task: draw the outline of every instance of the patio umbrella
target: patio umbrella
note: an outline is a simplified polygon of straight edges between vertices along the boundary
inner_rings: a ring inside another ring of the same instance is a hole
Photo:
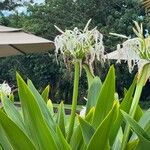
[[[109,59],[112,60],[110,59],[115,60],[127,60],[127,56],[129,56],[125,53],[127,52],[122,49],[118,50],[116,50],[105,55],[106,60],[107,59]]]
[[[0,57],[4,57],[14,55],[18,55],[32,53],[45,52],[50,50],[54,48],[54,46],[53,42],[48,40],[34,35],[23,31],[22,29],[19,29],[2,26],[0,24]]]

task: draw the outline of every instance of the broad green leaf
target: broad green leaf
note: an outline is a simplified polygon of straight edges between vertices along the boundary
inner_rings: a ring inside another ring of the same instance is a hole
[[[85,120],[80,117],[78,117],[79,120],[82,133],[85,144],[88,145],[90,140],[93,135],[95,131],[93,127]]]
[[[112,150],[120,150],[121,149],[121,145],[123,137],[123,132],[121,126],[120,128],[117,135],[115,139],[115,141],[112,147]],[[114,126],[115,126],[115,125],[114,124]]]
[[[149,150],[150,146],[150,140],[148,140],[142,136],[139,135],[139,139],[140,139],[135,149],[136,150]]]
[[[104,82],[100,91],[100,93],[96,106],[94,115],[93,119],[93,123],[92,123],[95,128],[97,128],[99,125],[103,120],[111,109],[113,105],[114,100],[115,88],[115,73],[114,68],[115,67],[111,66],[108,73],[106,78]]]
[[[12,101],[10,100],[9,99],[6,95],[2,94],[1,93],[1,98],[4,109],[9,118],[15,123],[18,125],[16,126],[18,126],[23,130],[25,131],[25,128],[22,116],[21,115],[18,111],[16,107],[14,105]]]
[[[133,142],[128,142],[126,149],[127,150],[135,150],[136,146],[137,147],[139,140],[138,139],[136,140],[131,141]]]
[[[143,115],[139,121],[139,125],[143,128],[145,128],[148,124],[150,126],[149,122],[150,124],[150,107]]]
[[[73,150],[83,150],[84,146],[85,146],[84,143],[81,129],[79,125],[75,128],[75,129],[73,134],[71,140],[70,144]],[[90,123],[92,120],[95,109],[94,106],[85,117],[85,120]]]
[[[92,83],[94,76],[91,72],[88,66],[89,65],[84,64],[83,67],[86,73],[88,84],[88,89],[89,89]]]
[[[93,106],[85,117],[85,120],[90,123],[92,122],[95,110],[95,108]]]
[[[28,86],[32,92],[32,93],[34,96],[34,98],[36,102],[37,103],[39,108],[40,108],[41,111],[43,116],[44,116],[44,121],[45,119],[49,128],[55,130],[56,126],[55,127],[55,123],[53,119],[52,115],[48,109],[46,105],[47,104],[42,102],[44,101],[42,97],[36,89],[31,81],[32,80],[28,80]]]
[[[70,145],[72,149],[73,150],[83,150],[84,146],[84,143],[82,133],[80,126],[77,126],[75,129],[73,134],[71,138]]]
[[[5,150],[13,150],[13,147],[12,147],[10,142],[8,140],[4,130],[1,125],[0,123],[0,143],[1,147]]]
[[[64,137],[66,136],[65,127],[65,122],[64,124],[65,120],[65,117],[64,106],[63,102],[61,102],[58,109],[57,118],[57,124],[58,124],[61,131]]]
[[[58,136],[61,144],[61,149],[59,150],[71,150],[71,149],[70,145],[69,145],[64,137],[64,136],[59,127],[57,127],[56,130]]]
[[[143,115],[139,121],[138,123],[142,128],[146,130],[146,128],[149,128],[150,124],[150,116],[149,118],[150,114],[150,109],[148,109]],[[134,133],[130,139],[131,141],[137,139],[137,135],[135,134]]]
[[[29,88],[20,76],[17,73],[17,79],[19,96],[21,103],[23,113],[24,121],[26,128],[27,131],[31,138],[34,142],[37,148],[38,149],[42,149],[46,150],[51,149],[55,149],[57,150],[58,148],[54,140],[53,135],[50,131],[48,127],[44,117],[43,118],[42,112],[39,106],[38,101],[33,94]],[[41,101],[42,105],[43,103],[46,105],[44,102],[45,101]]]
[[[132,99],[134,98],[132,98],[134,91],[136,83],[136,78],[135,78],[132,83],[130,87],[126,92],[125,97],[123,99],[121,104],[120,105],[120,109],[121,109],[128,113],[130,109],[132,103]],[[115,124],[112,129],[110,135],[111,135],[110,138],[110,145],[113,145],[114,141],[116,137],[122,122],[123,118],[120,112],[119,113],[117,120],[116,119]]]
[[[0,112],[0,124],[3,129],[8,140],[13,148],[13,149],[18,150],[22,150],[22,148],[26,150],[36,150],[35,146],[32,143],[22,130],[12,121],[6,116],[7,115],[3,113],[1,109]]]
[[[129,124],[136,134],[138,135],[139,139],[138,146],[137,144],[136,150],[140,150],[143,149],[147,150],[145,149],[149,147],[150,147],[150,137],[142,127],[141,129],[141,126],[133,119],[125,112],[123,111],[121,111],[126,122],[129,123]]]
[[[143,111],[139,105],[138,104],[135,114],[134,119],[138,122],[142,116],[143,115]]]
[[[99,96],[102,84],[100,78],[98,77],[94,77],[94,78],[88,91],[87,101],[86,108],[86,115],[92,107],[95,107]]]
[[[109,143],[110,130],[111,131],[113,124],[114,126],[114,122],[116,119],[118,114],[119,108],[118,104],[117,102],[114,106],[102,122],[98,127],[91,139],[87,147],[87,150],[97,150],[97,147],[100,150],[108,150],[110,148]]]
[[[121,113],[122,113],[124,118],[127,123],[129,123],[129,124],[134,131],[139,137],[141,140],[142,138],[142,142],[144,138],[145,139],[149,141],[150,143],[150,136],[145,132],[143,128],[141,128],[141,126],[133,119],[125,112],[122,110],[121,109]]]
[[[50,86],[48,85],[44,90],[42,93],[42,96],[45,102],[46,102],[46,104],[49,99]]]

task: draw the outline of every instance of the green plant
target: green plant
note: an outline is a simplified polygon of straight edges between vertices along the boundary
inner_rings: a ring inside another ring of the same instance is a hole
[[[50,89],[48,85],[41,95],[34,86],[30,79],[26,84],[19,74],[17,74],[18,93],[22,108],[18,109],[13,105],[13,96],[8,96],[1,92],[2,107],[0,110],[0,141],[1,149],[10,149],[21,150],[22,148],[32,150],[45,150],[49,149],[56,150],[58,149],[63,150],[95,150],[100,149],[98,150],[135,149],[141,149],[141,147],[148,147],[150,144],[149,132],[150,126],[150,122],[146,119],[150,112],[149,110],[143,114],[143,112],[138,103],[144,84],[149,76],[148,72],[149,64],[149,53],[146,52],[149,38],[145,40],[142,35],[142,29],[135,23],[139,32],[134,31],[141,37],[129,40],[123,45],[123,48],[129,45],[129,50],[132,47],[127,43],[131,41],[131,46],[135,46],[134,48],[138,48],[139,52],[137,57],[143,57],[147,60],[142,67],[142,70],[135,78],[129,89],[125,92],[125,96],[120,100],[117,95],[116,88],[115,70],[113,66],[111,66],[106,77],[104,82],[102,83],[99,77],[93,75],[92,64],[95,58],[96,57],[103,62],[104,58],[104,50],[102,38],[102,34],[95,28],[91,30],[88,29],[89,21],[82,32],[77,27],[73,31],[69,30],[63,31],[56,27],[61,33],[61,35],[57,36],[55,40],[56,48],[56,53],[60,52],[63,56],[67,67],[71,64],[73,64],[75,69],[74,76],[74,82],[72,102],[71,115],[65,114],[64,104],[61,102],[56,113],[53,109],[53,105],[50,99],[48,97]],[[88,91],[84,117],[76,114],[78,94],[79,78],[81,73],[82,65],[86,73],[88,84]],[[136,61],[131,62],[131,60],[127,60],[133,65]],[[130,125],[133,130],[130,135]],[[124,124],[123,119],[127,122],[127,125]],[[140,59],[137,63],[142,60]]]
[[[149,119],[146,119],[150,112],[149,110],[142,115],[143,113],[139,106],[137,109],[136,114],[133,120],[128,114],[132,103],[134,90],[136,85],[136,77],[129,89],[126,93],[120,104],[119,101],[115,96],[115,73],[113,65],[109,70],[109,71],[103,85],[98,77],[93,77],[91,83],[87,99],[86,112],[85,117],[81,117],[78,115],[75,116],[75,124],[73,130],[73,134],[69,142],[67,141],[69,120],[70,115],[65,115],[64,105],[62,101],[60,104],[57,113],[53,111],[53,105],[47,97],[50,89],[49,87],[46,87],[41,96],[34,86],[30,79],[26,84],[21,77],[17,73],[17,78],[19,98],[21,102],[21,109],[16,108],[13,103],[7,96],[2,93],[1,98],[3,107],[0,111],[0,144],[2,149],[6,150],[10,149],[21,150],[22,148],[31,150],[36,149],[36,150],[45,149],[51,149],[55,150],[60,149],[65,150],[63,149],[74,150],[78,149],[80,150],[84,149],[89,150],[94,149],[92,150],[101,149],[99,150],[108,149],[114,149],[112,150],[120,149],[123,135],[124,131],[123,118],[130,124],[133,130],[132,135],[127,144],[127,148],[137,147],[134,149],[139,149],[139,147],[147,145],[148,147],[150,141],[149,136]],[[135,120],[140,123],[138,125]]]

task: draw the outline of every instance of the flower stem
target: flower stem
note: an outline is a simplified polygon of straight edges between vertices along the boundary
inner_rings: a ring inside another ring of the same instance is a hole
[[[149,64],[148,64],[144,66],[142,71],[141,74],[141,75],[138,81],[137,80],[137,84],[135,92],[132,103],[129,113],[129,115],[133,118],[134,118],[135,112],[136,112],[140,97],[142,92],[143,86],[144,86],[146,82],[148,77],[147,75],[149,67]],[[124,134],[122,142],[122,145],[121,150],[125,150],[126,148],[126,147],[128,140],[130,131],[130,127],[128,123],[127,123],[125,127]]]
[[[79,62],[75,62],[75,66],[74,79],[74,84],[73,93],[72,104],[71,113],[69,127],[67,138],[67,141],[70,142],[71,137],[72,137],[74,125],[75,119],[76,109],[77,105],[78,91],[79,82],[80,70],[80,64]]]

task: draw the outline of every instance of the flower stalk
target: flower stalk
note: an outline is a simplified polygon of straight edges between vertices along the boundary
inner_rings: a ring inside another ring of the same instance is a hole
[[[74,124],[75,120],[76,110],[77,105],[78,91],[79,82],[80,72],[80,65],[79,61],[76,61],[74,67],[75,65],[74,80],[73,94],[72,101],[71,115],[70,118],[69,129],[67,137],[68,144],[69,143],[73,133]]]
[[[135,92],[132,103],[129,113],[129,115],[133,118],[134,118],[136,110],[137,110],[138,105],[139,101],[142,91],[143,88],[149,76],[148,75],[150,64],[146,64],[143,68],[140,76],[137,82],[137,86],[136,87]],[[122,142],[122,146],[121,150],[125,150],[126,148],[126,147],[128,140],[130,131],[130,127],[129,124],[126,124],[126,125],[123,138]]]

